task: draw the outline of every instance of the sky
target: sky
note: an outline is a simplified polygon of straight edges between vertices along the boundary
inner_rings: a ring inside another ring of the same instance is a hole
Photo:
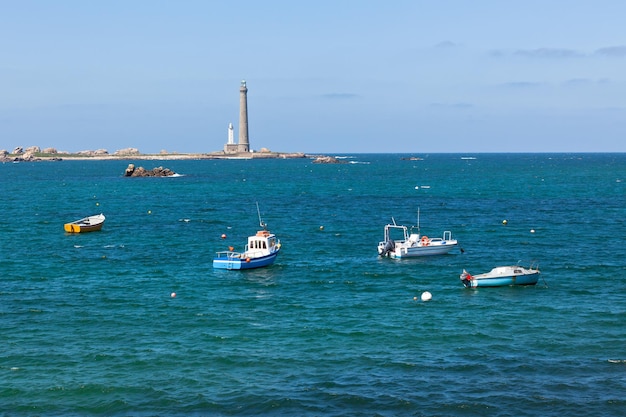
[[[626,2],[621,0],[569,1],[557,0],[387,0],[245,1],[177,0],[109,0],[100,2],[79,0],[0,0],[0,149],[35,146],[73,152],[85,150],[137,148],[142,153],[176,152],[195,153],[221,151],[227,141],[228,124],[232,122],[238,138],[239,89],[242,79],[247,82],[250,148],[281,152],[336,153],[626,152]]]

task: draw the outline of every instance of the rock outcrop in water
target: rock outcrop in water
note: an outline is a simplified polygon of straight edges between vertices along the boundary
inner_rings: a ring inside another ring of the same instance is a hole
[[[124,177],[163,177],[172,176],[176,174],[175,172],[167,168],[159,167],[154,168],[150,170],[145,169],[144,167],[140,167],[136,168],[134,164],[129,164],[124,173]]]
[[[313,160],[313,163],[332,164],[339,164],[346,163],[346,161],[338,159],[334,157],[330,156],[320,156]]]

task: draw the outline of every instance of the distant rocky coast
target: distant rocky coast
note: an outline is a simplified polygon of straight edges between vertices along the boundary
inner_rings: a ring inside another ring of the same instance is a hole
[[[143,154],[136,148],[126,148],[110,153],[105,149],[87,150],[72,153],[64,151],[59,151],[54,148],[46,148],[42,149],[37,146],[14,148],[12,152],[5,150],[0,150],[0,162],[25,162],[42,161],[79,160],[133,159],[136,160],[166,160],[189,159],[278,159],[311,158],[311,156],[303,153],[291,153],[273,152],[265,148],[257,152],[249,152],[243,153],[227,154],[222,151],[207,153],[184,153],[170,152],[163,150],[157,154]]]

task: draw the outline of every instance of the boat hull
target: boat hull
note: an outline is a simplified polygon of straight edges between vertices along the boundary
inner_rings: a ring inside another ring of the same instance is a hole
[[[64,228],[65,232],[70,233],[83,233],[88,232],[99,231],[102,229],[105,219],[104,215],[100,214],[100,215],[91,216],[74,222],[64,224]]]
[[[419,230],[415,233],[416,226],[409,227],[401,225],[397,225],[394,220],[394,224],[387,224],[384,229],[384,239],[378,243],[378,254],[383,257],[387,257],[399,259],[448,254],[451,250],[458,246],[458,241],[452,238],[452,231],[444,231],[441,238],[430,238],[419,233]],[[400,234],[403,239],[395,239]]]
[[[278,251],[268,255],[256,258],[247,258],[235,257],[236,253],[222,252],[215,257],[213,261],[213,267],[216,269],[239,270],[259,268],[268,266],[273,264],[278,254]]]
[[[97,224],[99,225],[83,226],[77,224],[69,223],[64,225],[64,230],[69,233],[82,233],[87,232],[98,231],[102,229],[103,223]]]
[[[388,257],[399,259],[419,257],[426,256],[443,255],[448,254],[451,250],[457,246],[457,243],[445,243],[440,245],[423,246],[403,248],[399,248],[393,251],[388,253]]]
[[[536,285],[539,279],[540,273],[539,269],[528,269],[516,267],[501,267],[493,269],[490,273],[472,276],[465,273],[460,276],[463,285],[468,288],[489,287],[516,286],[529,286]]]

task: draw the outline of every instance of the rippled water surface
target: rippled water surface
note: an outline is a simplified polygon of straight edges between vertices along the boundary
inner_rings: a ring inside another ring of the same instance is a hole
[[[563,416],[617,416],[626,415],[626,266],[624,245],[626,209],[626,154],[437,154],[410,161],[407,155],[355,155],[336,165],[314,164],[309,160],[163,161],[62,161],[0,165],[0,263],[3,272],[0,293],[0,416],[83,415],[142,416],[266,415]],[[419,207],[422,233],[435,237],[450,229],[463,248],[448,255],[410,260],[378,259],[376,249],[386,223],[415,224]],[[258,227],[256,201],[264,219],[281,240],[284,248],[273,267],[248,271],[212,270],[212,254],[231,245],[239,249]],[[543,274],[538,286],[468,290],[457,279],[462,269],[477,273],[520,261],[538,261]],[[108,218],[101,232],[74,235],[64,234],[63,223],[102,211]],[[129,162],[149,168],[162,165],[182,175],[174,178],[123,178],[122,174]],[[424,290],[434,295],[428,303],[419,299]]]

